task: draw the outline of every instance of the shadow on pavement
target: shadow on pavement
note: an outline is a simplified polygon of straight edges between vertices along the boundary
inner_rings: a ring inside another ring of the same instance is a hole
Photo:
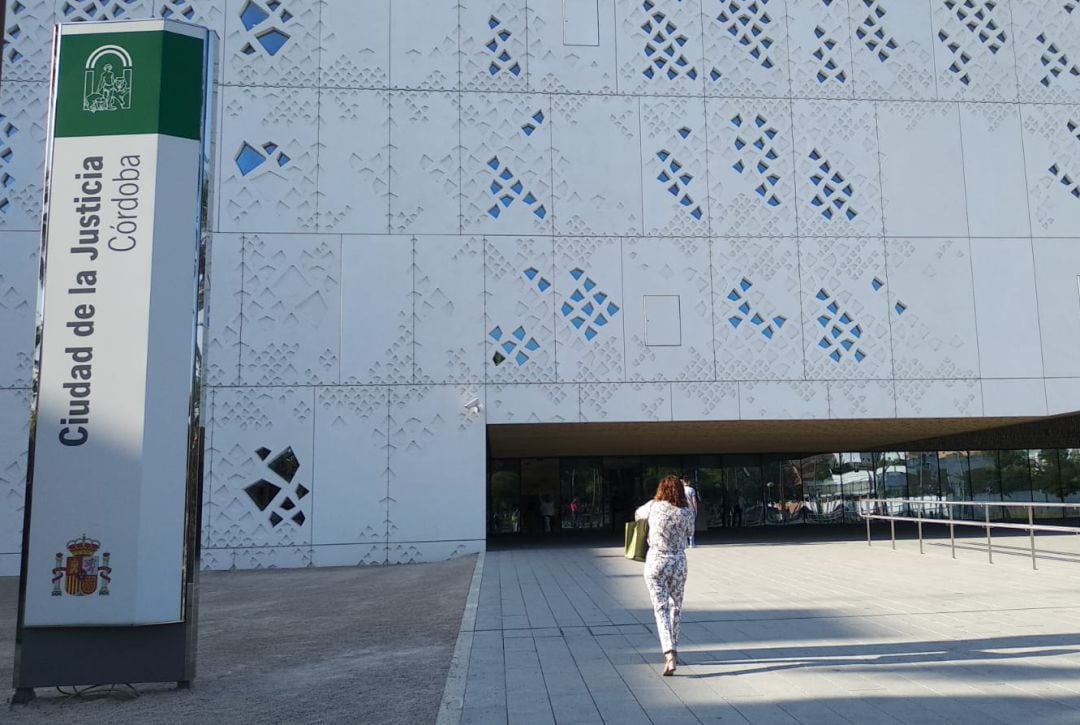
[[[475,563],[472,556],[440,563],[389,566],[218,572],[204,573],[201,578],[197,672],[191,691],[179,691],[170,683],[137,686],[140,696],[135,699],[98,698],[72,699],[40,687],[35,702],[3,711],[0,718],[4,723],[171,723],[368,722],[404,724],[435,722]],[[0,578],[0,685],[10,686],[18,578]]]

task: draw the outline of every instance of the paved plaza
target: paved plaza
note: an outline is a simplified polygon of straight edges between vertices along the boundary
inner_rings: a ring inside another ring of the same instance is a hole
[[[73,699],[48,688],[38,688],[38,699],[26,706],[0,707],[0,722],[13,725],[75,724],[202,725],[332,723],[377,723],[381,725],[414,725],[435,721],[459,629],[476,556],[433,564],[203,573],[201,581],[197,675],[191,691],[177,691],[173,684],[139,685],[136,700],[95,691]],[[18,579],[0,577],[0,687],[10,687]]]
[[[961,538],[953,561],[948,538],[928,541],[921,557],[915,540],[900,540],[895,552],[880,532],[873,548],[858,540],[792,540],[781,532],[759,531],[739,541],[705,543],[689,553],[691,567],[678,673],[660,678],[661,660],[639,563],[624,560],[618,547],[585,543],[504,550],[438,564],[217,573],[203,575],[200,614],[199,669],[194,690],[182,693],[165,684],[140,686],[138,699],[68,699],[42,688],[37,702],[1,712],[0,721],[16,723],[432,723],[812,723],[872,725],[876,723],[1080,723],[1080,537],[1045,537],[1040,543],[1039,571],[1032,571],[1026,537],[995,539],[995,564],[988,564],[983,539]],[[0,682],[9,683],[17,581],[0,578]]]
[[[461,723],[481,723],[765,723],[1025,723],[1080,723],[1080,537],[1043,538],[1038,571],[1032,571],[1026,536],[995,540],[995,564],[987,564],[985,539],[961,539],[953,561],[948,538],[928,542],[921,556],[916,541],[904,540],[892,551],[886,537],[869,549],[865,541],[705,545],[692,550],[679,657],[685,662],[671,678],[660,677],[662,661],[639,563],[625,560],[617,548],[553,548],[490,552],[485,556],[467,665]],[[444,708],[444,723],[458,720]]]

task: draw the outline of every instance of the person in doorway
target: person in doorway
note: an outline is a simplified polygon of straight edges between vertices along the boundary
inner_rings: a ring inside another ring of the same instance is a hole
[[[574,497],[570,504],[570,509],[573,529],[578,527],[578,515],[580,511],[580,504],[578,498]]]
[[[693,513],[694,523],[691,529],[687,544],[689,548],[694,548],[695,542],[696,519],[699,514],[700,503],[698,495],[695,488],[691,485],[687,479],[683,478],[680,482],[682,483],[688,504]]]
[[[544,494],[541,498],[540,509],[540,513],[543,519],[544,531],[545,535],[552,532],[551,524],[556,512],[554,503],[548,495]]]
[[[694,525],[693,513],[687,501],[683,484],[676,476],[670,475],[660,480],[654,499],[635,510],[635,520],[648,519],[648,550],[645,563],[644,576],[653,607],[662,651],[665,659],[664,676],[671,676],[676,671],[678,639],[682,606],[688,570],[685,547]]]

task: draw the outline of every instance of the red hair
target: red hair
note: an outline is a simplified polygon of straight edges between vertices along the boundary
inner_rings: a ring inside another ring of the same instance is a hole
[[[682,508],[686,508],[688,504],[683,483],[675,475],[669,475],[660,480],[655,497],[655,501],[665,501],[675,506]]]

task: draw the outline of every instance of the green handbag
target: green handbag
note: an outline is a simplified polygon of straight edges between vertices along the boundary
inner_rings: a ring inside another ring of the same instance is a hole
[[[625,524],[624,557],[635,561],[644,562],[646,558],[648,530],[648,521],[646,518]]]

